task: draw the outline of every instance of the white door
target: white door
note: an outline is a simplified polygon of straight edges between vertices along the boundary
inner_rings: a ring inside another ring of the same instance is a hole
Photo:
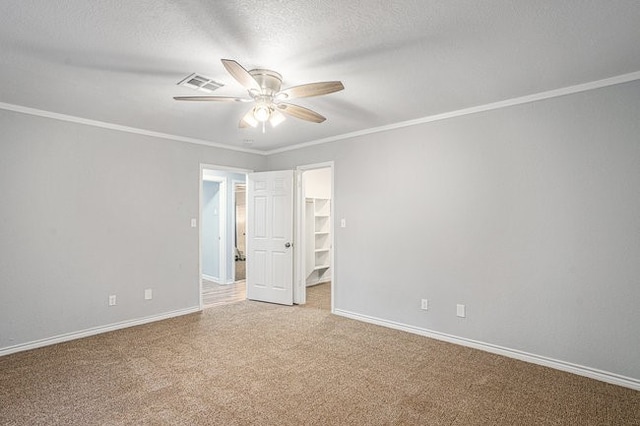
[[[293,170],[253,173],[248,174],[247,201],[247,273],[246,282],[248,299],[288,305],[293,305]]]

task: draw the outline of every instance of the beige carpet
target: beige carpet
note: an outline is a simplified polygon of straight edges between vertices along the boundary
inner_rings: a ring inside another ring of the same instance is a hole
[[[307,298],[305,307],[312,308],[320,309],[330,311],[331,307],[331,282],[321,284],[312,286],[306,288]]]
[[[640,392],[615,386],[467,348],[334,316],[313,301],[306,307],[289,307],[246,301],[208,309],[197,314],[123,330],[0,358],[0,425],[174,425],[394,425],[640,425]],[[309,298],[322,290],[310,289]]]

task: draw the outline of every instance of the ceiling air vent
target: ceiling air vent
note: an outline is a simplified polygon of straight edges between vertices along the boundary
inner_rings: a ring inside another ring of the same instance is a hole
[[[214,80],[199,74],[194,73],[181,80],[177,85],[187,87],[194,89],[210,93],[223,86],[223,84],[215,81]]]

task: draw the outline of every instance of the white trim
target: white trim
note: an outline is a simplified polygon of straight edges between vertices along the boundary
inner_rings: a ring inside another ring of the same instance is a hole
[[[226,235],[227,231],[226,226],[226,217],[227,213],[226,208],[226,199],[227,195],[226,188],[227,177],[215,176],[204,177],[204,171],[210,169],[202,169],[203,177],[203,182],[213,182],[218,184],[218,196],[219,200],[218,211],[218,226],[219,230],[218,251],[218,260],[219,264],[218,273],[219,273],[218,278],[202,273],[203,278],[207,276],[213,278],[213,281],[219,284],[226,284],[227,279],[226,274],[227,247],[226,242]],[[203,218],[200,218],[202,224]]]
[[[203,189],[204,167],[201,162],[198,177],[198,210],[197,214],[198,248],[198,285],[199,307],[201,311],[204,307],[203,296],[202,255],[202,228],[201,224],[202,220],[203,196]]]
[[[230,223],[232,231],[229,236],[230,242],[231,252],[229,253],[231,261],[231,269],[227,275],[227,283],[231,284],[235,282],[235,273],[236,267],[235,262],[236,250],[236,224],[237,220],[236,215],[236,180],[230,178],[230,189],[229,187],[231,202],[229,207],[228,207],[231,214]]]
[[[308,147],[381,132],[437,121],[498,109],[564,96],[597,89],[633,81],[640,79],[640,71],[604,79],[524,96],[444,113],[367,129],[298,144],[266,151],[266,155],[270,155]]]
[[[231,244],[232,250],[235,250],[231,254],[231,258],[235,260],[231,263],[234,265],[229,276],[228,283],[232,284],[236,282],[235,251],[237,244],[236,238],[237,228],[237,201],[236,196],[237,186],[241,185],[245,185],[245,217],[246,215],[246,175],[244,180],[231,179],[231,203],[230,210],[232,213],[232,218],[231,223],[233,224],[233,228],[234,232],[231,233]],[[246,240],[245,242],[245,251],[246,249]],[[246,226],[246,219],[245,221],[245,228]],[[246,259],[246,252],[245,257]]]
[[[214,282],[217,284],[221,284],[220,279],[219,277],[214,277],[210,275],[204,274],[202,274],[202,279]]]
[[[360,136],[402,128],[467,115],[559,97],[630,82],[640,79],[640,71],[580,84],[491,103],[430,116],[352,132],[265,151],[248,148],[244,148],[200,139],[174,135],[94,120],[27,107],[0,102],[0,109],[37,116],[114,130],[171,140],[266,156],[326,143],[334,142]]]
[[[132,320],[128,320],[103,326],[95,327],[79,331],[64,334],[21,344],[0,349],[0,357],[14,353],[20,352],[69,341],[104,333],[167,319],[199,312],[203,310],[196,306],[190,308],[172,311],[160,314]]]
[[[231,240],[229,246],[231,249],[229,256],[231,260],[231,269],[227,275],[227,284],[233,284],[236,280],[236,228],[236,181],[233,179],[229,179],[229,194],[231,197],[231,205],[228,207],[231,214],[231,220],[229,221],[231,226],[231,235],[227,236]]]
[[[461,337],[383,319],[339,309],[335,309],[333,313],[340,316],[393,329],[399,330],[451,343],[484,351],[559,370],[636,390],[640,390],[640,380],[601,370],[530,353]]]
[[[221,143],[194,138],[174,135],[127,126],[89,119],[63,114],[27,107],[0,102],[0,109],[47,118],[113,130],[164,139],[231,150],[247,153],[262,155],[268,155],[263,151],[247,148],[238,147]]]
[[[220,181],[220,201],[218,214],[219,218],[220,237],[219,242],[219,274],[221,278],[221,282],[224,284],[228,283],[227,270],[228,251],[227,239],[228,237],[227,217],[228,213],[227,208],[228,201],[227,184],[228,179],[226,176],[221,183]]]
[[[246,174],[255,172],[253,169],[247,169],[235,167],[218,165],[203,163],[201,163],[202,168],[205,169],[216,172],[223,172],[242,173]]]
[[[294,250],[293,277],[293,304],[306,304],[306,289],[302,287],[306,287],[305,270],[305,249],[304,226],[305,223],[304,216],[305,207],[302,205],[306,205],[305,198],[304,188],[301,170],[296,169],[294,173]]]

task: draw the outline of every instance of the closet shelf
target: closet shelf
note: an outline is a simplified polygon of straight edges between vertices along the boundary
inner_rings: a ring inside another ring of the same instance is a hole
[[[305,219],[306,224],[305,229],[305,241],[306,245],[305,254],[305,268],[307,275],[306,285],[324,282],[330,279],[331,263],[331,226],[332,222],[331,213],[331,201],[328,199],[314,198],[306,198]]]

